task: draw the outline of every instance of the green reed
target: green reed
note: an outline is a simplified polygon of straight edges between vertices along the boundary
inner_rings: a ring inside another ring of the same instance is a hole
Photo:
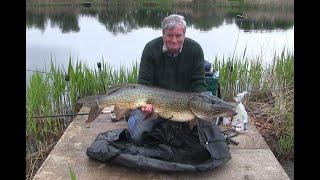
[[[28,117],[30,117],[39,114],[45,115],[49,115],[50,114],[50,110],[52,106],[50,99],[48,99],[47,95],[50,94],[51,88],[50,90],[49,78],[46,76],[37,72],[32,76],[29,86],[27,88],[26,98],[27,98],[26,104],[27,116],[28,116],[26,124],[27,132],[27,137],[31,136],[37,139],[41,136],[45,136],[47,132],[49,124],[45,122],[43,123],[39,123],[41,122],[36,119],[32,119]]]
[[[213,67],[215,70],[219,70],[220,77],[219,78],[220,85],[221,89],[221,95],[223,99],[228,101],[232,101],[234,96],[238,93],[247,90],[252,86],[250,80],[253,76],[253,72],[257,72],[252,70],[254,68],[249,66],[252,65],[249,61],[242,61],[235,59],[229,58],[220,60],[216,58],[213,63]]]
[[[77,180],[76,174],[74,168],[73,169],[69,163],[68,162],[68,167],[70,179],[73,180]]]

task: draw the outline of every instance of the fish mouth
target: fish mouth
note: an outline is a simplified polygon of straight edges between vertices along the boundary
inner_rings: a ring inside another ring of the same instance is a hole
[[[223,111],[222,116],[226,117],[230,117],[234,116],[238,114],[234,109],[236,106],[232,105],[233,104],[229,104],[225,103],[227,104],[223,104],[220,110],[222,113]]]
[[[238,113],[234,110],[235,106],[231,105],[228,104],[228,107],[223,106],[225,107],[223,107],[219,110],[221,114],[220,113],[220,117],[231,117],[237,115]],[[217,114],[219,114],[218,112]]]
[[[238,114],[235,110],[228,108],[222,108],[215,113],[214,114],[213,116],[216,117],[230,117],[234,116]]]

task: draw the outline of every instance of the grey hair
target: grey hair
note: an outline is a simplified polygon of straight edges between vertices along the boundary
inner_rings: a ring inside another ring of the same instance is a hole
[[[186,22],[184,18],[184,16],[176,14],[173,14],[168,16],[163,20],[162,25],[162,33],[163,31],[163,34],[166,29],[170,29],[176,27],[178,24],[183,25],[184,29],[184,34],[186,31]]]

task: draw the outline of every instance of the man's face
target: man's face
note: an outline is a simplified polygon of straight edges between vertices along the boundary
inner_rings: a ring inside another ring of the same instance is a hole
[[[163,34],[163,38],[164,42],[165,43],[167,47],[169,52],[174,53],[178,52],[180,49],[183,43],[185,38],[184,27],[181,25],[177,25],[175,28],[171,29],[166,29]]]

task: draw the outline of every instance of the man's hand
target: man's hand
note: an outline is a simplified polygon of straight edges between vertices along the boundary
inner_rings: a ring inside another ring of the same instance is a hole
[[[151,104],[147,104],[146,106],[143,106],[142,105],[141,110],[146,116],[146,117],[150,117],[150,115],[154,112],[153,109],[153,105]]]

